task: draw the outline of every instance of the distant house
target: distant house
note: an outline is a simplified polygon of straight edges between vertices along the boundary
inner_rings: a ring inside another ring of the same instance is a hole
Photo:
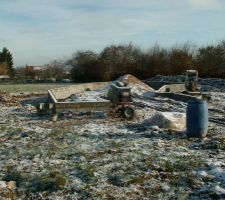
[[[10,76],[6,75],[0,75],[0,81],[10,80]]]
[[[65,79],[69,79],[70,77],[70,71],[71,69],[67,67],[57,67],[49,65],[41,66],[26,65],[24,71],[26,79],[40,81],[46,81],[55,82],[59,80]]]
[[[25,76],[31,78],[29,79],[41,80],[40,76],[39,76],[41,72],[45,71],[46,69],[47,71],[47,67],[41,66],[32,66],[26,65],[25,70]]]
[[[47,70],[48,67],[44,66],[29,66],[33,68],[33,70],[38,72]]]

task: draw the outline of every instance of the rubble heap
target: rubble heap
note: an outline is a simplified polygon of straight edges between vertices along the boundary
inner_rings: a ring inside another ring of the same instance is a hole
[[[10,95],[9,93],[5,92],[0,92],[0,103],[7,106],[18,106],[19,104],[19,102],[17,98]]]
[[[13,181],[5,182],[7,181],[0,181],[0,197],[1,199],[5,199],[16,200],[16,183]]]

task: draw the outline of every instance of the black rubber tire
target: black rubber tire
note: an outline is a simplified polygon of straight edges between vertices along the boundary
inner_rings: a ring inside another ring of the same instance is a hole
[[[126,119],[132,119],[134,116],[135,111],[134,110],[132,107],[128,106],[127,106],[123,108],[123,114]]]

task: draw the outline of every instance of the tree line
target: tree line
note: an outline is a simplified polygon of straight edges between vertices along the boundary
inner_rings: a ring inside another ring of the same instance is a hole
[[[173,47],[167,48],[161,46],[157,43],[148,49],[144,50],[137,46],[131,43],[130,44],[112,45],[106,47],[99,53],[90,50],[82,51],[78,51],[68,59],[64,60],[56,60],[46,65],[47,69],[41,72],[41,71],[36,72],[31,68],[27,67],[21,68],[16,68],[17,74],[24,74],[24,76],[33,78],[37,75],[42,79],[47,79],[53,77],[57,80],[60,80],[65,77],[64,71],[67,67],[71,68],[70,77],[76,82],[105,81],[113,80],[122,75],[127,74],[132,74],[141,79],[145,79],[159,74],[164,75],[175,75],[184,73],[188,69],[194,69],[198,70],[201,77],[212,77],[225,78],[225,40],[212,45],[207,45],[198,47],[192,43],[188,42],[181,45],[174,45]],[[13,58],[11,53],[5,46],[0,53],[0,75],[4,75],[8,74],[11,78],[15,75],[15,70],[13,66]]]
[[[72,79],[77,82],[98,81],[109,81],[125,74],[132,74],[141,79],[148,78],[159,74],[164,75],[175,75],[184,73],[188,69],[195,69],[199,71],[200,76],[205,77],[214,77],[225,78],[225,41],[222,41],[217,44],[199,47],[189,42],[180,45],[176,45],[170,48],[164,48],[157,44],[154,45],[147,50],[143,50],[139,47],[132,44],[133,43],[122,45],[111,45],[105,48],[99,53],[90,50],[84,51],[78,51],[70,57],[72,58],[65,61],[65,65],[69,65],[72,66],[71,75]]]
[[[8,75],[12,78],[15,74],[15,70],[13,66],[13,57],[10,51],[5,47],[4,46],[1,52],[0,50],[0,75]]]

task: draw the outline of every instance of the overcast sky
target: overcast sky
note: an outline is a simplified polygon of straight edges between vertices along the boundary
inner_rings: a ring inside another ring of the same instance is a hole
[[[108,45],[113,44],[122,44],[131,42],[145,49],[153,45],[156,41],[161,45],[167,47],[177,43],[182,43],[186,41],[191,41],[201,45],[217,42],[225,38],[225,0],[0,0],[0,48],[5,46],[13,53],[15,65],[39,65],[44,64],[54,59],[68,57],[78,50],[85,50],[89,49],[98,52]]]

